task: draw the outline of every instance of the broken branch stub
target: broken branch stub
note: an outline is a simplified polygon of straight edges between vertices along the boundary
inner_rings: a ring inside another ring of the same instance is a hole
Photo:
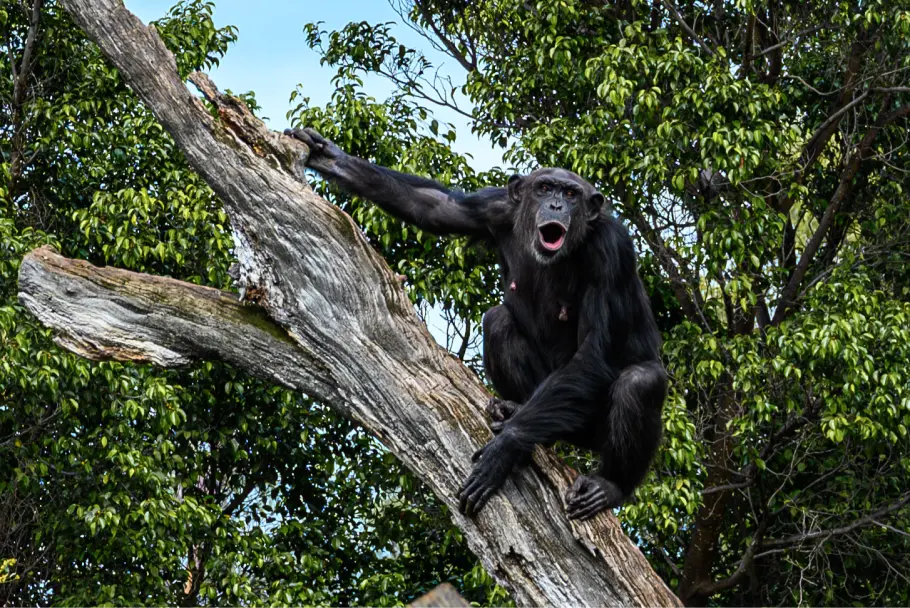
[[[220,197],[233,224],[241,288],[256,297],[263,310],[237,301],[236,295],[166,279],[67,260],[46,247],[27,255],[20,272],[20,301],[41,320],[58,331],[60,344],[87,358],[153,362],[167,368],[201,358],[221,358],[249,372],[311,395],[361,423],[395,454],[449,506],[453,520],[490,573],[524,605],[680,605],[609,513],[579,525],[565,519],[561,497],[573,475],[550,451],[537,449],[534,464],[513,476],[475,521],[459,515],[453,496],[470,469],[470,455],[491,437],[479,407],[489,396],[473,374],[436,344],[417,316],[395,276],[348,216],[316,195],[303,180],[302,159],[306,147],[269,130],[240,103],[220,94],[208,78],[198,73],[190,79],[219,112],[217,121],[177,76],[174,60],[152,28],[147,28],[117,0],[61,0],[73,18],[99,46],[182,149],[188,160]]]

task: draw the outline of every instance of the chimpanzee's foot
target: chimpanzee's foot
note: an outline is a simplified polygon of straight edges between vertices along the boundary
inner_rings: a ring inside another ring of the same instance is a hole
[[[491,427],[494,434],[498,434],[502,429],[505,422],[517,411],[519,404],[512,401],[502,399],[495,397],[491,397],[486,407],[486,411],[492,420]]]
[[[565,494],[566,512],[569,519],[587,520],[601,511],[618,507],[625,500],[625,495],[615,483],[598,476],[589,476],[579,475]]]

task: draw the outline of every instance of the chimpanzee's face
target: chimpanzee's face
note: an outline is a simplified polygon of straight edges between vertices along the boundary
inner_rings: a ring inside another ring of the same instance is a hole
[[[604,199],[588,182],[572,172],[560,169],[541,169],[523,178],[514,175],[509,182],[509,193],[513,201],[519,204],[516,228],[523,235],[535,258],[541,263],[548,264],[570,253],[583,243],[588,231],[589,223],[599,215]]]

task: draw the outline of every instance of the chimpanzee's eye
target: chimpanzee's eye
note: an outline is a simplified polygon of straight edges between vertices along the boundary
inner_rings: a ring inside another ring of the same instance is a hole
[[[567,189],[564,194],[565,198],[569,199],[573,199],[576,195],[575,191],[571,189]]]
[[[548,184],[544,183],[540,185],[540,191],[545,193],[549,193],[551,191],[551,187]]]

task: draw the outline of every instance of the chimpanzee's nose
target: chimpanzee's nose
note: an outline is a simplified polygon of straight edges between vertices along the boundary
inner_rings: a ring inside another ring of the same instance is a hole
[[[554,201],[549,203],[549,206],[551,210],[556,211],[562,211],[563,209],[563,203],[560,201]]]

